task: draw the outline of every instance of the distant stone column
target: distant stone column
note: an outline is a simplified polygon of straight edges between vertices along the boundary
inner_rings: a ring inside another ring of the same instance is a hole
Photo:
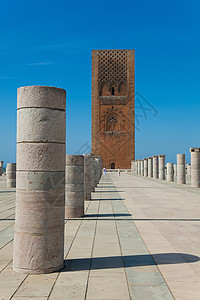
[[[161,180],[165,180],[165,155],[161,155],[157,156],[159,157],[159,179]]]
[[[138,175],[138,164],[139,166],[138,160],[136,160],[136,175]]]
[[[0,176],[4,175],[3,174],[3,161],[0,161]]]
[[[200,186],[200,148],[190,148],[191,156],[191,186],[194,187],[199,188]]]
[[[142,160],[140,161],[141,165],[141,176],[144,176],[144,160]]]
[[[167,182],[173,182],[174,180],[174,172],[173,163],[167,163]]]
[[[141,160],[138,160],[138,175],[141,175]]]
[[[93,192],[95,188],[95,177],[94,166],[95,156],[91,154],[85,154],[84,157],[84,191],[85,197],[84,195],[85,200],[91,200],[91,192]]]
[[[154,179],[158,179],[158,157],[159,156],[155,155],[153,157],[153,177]]]
[[[131,163],[131,173],[133,174],[137,174],[137,161],[132,160]]]
[[[65,205],[65,217],[68,218],[76,218],[83,217],[84,215],[84,156],[82,155],[66,155],[66,187],[65,198],[66,196]]]
[[[177,154],[177,184],[184,184],[186,183],[185,178],[185,154]]]
[[[13,263],[13,269],[18,272],[25,273],[48,273],[62,269],[64,264],[64,228],[65,206],[65,172],[66,150],[65,144],[66,136],[66,94],[65,90],[53,87],[35,86],[26,86],[18,89],[17,104],[17,175],[16,208]]]
[[[154,158],[150,157],[148,159],[148,177],[151,178],[153,177],[153,159]]]
[[[191,177],[191,164],[187,164],[187,176],[190,177]]]
[[[148,160],[146,157],[144,160],[144,177],[148,177]]]
[[[174,177],[177,177],[177,166],[178,165],[174,164]]]
[[[97,185],[99,183],[102,173],[102,161],[101,156],[97,156],[96,155],[95,160],[97,164],[97,172],[96,177],[97,175],[96,181],[97,179]]]
[[[16,186],[16,163],[7,163],[6,171],[7,187],[10,188],[15,188]]]

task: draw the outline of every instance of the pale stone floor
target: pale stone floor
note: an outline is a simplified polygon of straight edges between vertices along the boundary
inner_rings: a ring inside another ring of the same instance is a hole
[[[86,215],[85,219],[66,220],[65,241],[65,269],[60,272],[44,275],[29,275],[14,273],[12,269],[12,257],[15,203],[15,189],[5,189],[5,177],[1,177],[0,184],[0,299],[14,299],[18,300],[35,299],[39,300],[50,299],[124,300],[128,299],[141,300],[159,300],[163,299],[192,300],[200,300],[200,189],[193,189],[186,185],[179,185],[132,175],[127,173],[121,173],[121,177],[116,174],[104,175],[93,196],[93,200],[86,203]]]

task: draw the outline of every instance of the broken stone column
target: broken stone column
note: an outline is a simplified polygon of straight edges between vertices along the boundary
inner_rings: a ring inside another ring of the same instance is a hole
[[[177,177],[177,166],[178,165],[174,164],[174,177]]]
[[[184,184],[186,183],[185,178],[185,154],[177,154],[177,184]]]
[[[65,217],[68,218],[79,218],[84,216],[84,156],[82,155],[66,155],[66,178],[65,187],[66,185],[65,192]]]
[[[187,164],[187,176],[190,177],[191,177],[191,164]]]
[[[93,192],[95,188],[95,175],[94,166],[95,156],[92,154],[84,154],[84,196],[85,200],[91,200],[91,192]]]
[[[167,163],[167,182],[173,182],[174,180],[174,170],[173,163]]]
[[[16,163],[7,163],[6,171],[7,187],[10,188],[15,188],[16,186]]]
[[[148,159],[146,158],[144,158],[144,177],[148,177]]]
[[[138,160],[138,175],[141,175],[141,160]]]
[[[65,144],[66,136],[66,91],[58,88],[41,86],[27,86],[18,89],[17,100],[17,179],[16,202],[16,213],[14,243],[13,264],[14,271],[24,273],[48,273],[62,269],[64,264],[64,231],[65,209],[65,172],[66,150]]]
[[[165,155],[158,155],[159,159],[159,179],[161,180],[165,180]]]
[[[131,173],[135,175],[137,174],[137,161],[132,160],[131,163]]]
[[[140,161],[141,165],[141,176],[144,176],[144,160],[142,160]]]
[[[158,157],[159,156],[155,155],[153,157],[153,177],[154,179],[158,179]]]
[[[0,176],[4,175],[3,174],[3,161],[0,161]]]
[[[200,186],[200,148],[190,148],[191,156],[191,186],[194,187],[199,188]]]
[[[153,177],[153,159],[154,158],[150,157],[148,159],[148,177],[151,178]]]

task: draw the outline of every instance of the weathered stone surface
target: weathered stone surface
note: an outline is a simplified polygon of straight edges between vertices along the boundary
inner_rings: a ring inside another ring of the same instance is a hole
[[[84,213],[84,156],[82,155],[67,155],[66,158],[66,182],[65,193],[66,197],[65,212],[65,216],[68,218],[76,218],[83,217]]]
[[[185,178],[185,154],[177,154],[177,184],[184,184],[186,183]]]
[[[24,87],[18,89],[18,106],[17,164],[16,216],[14,243],[13,266],[14,271],[26,273],[47,273],[59,270],[63,267],[64,259],[64,234],[65,190],[65,112],[65,91],[57,88],[35,86],[37,87]]]
[[[148,177],[151,178],[153,177],[153,159],[154,158],[150,157],[148,159]]]
[[[144,176],[144,160],[140,160],[141,168],[141,176]]]
[[[154,155],[153,158],[153,178],[156,179],[158,178],[158,156]]]
[[[27,171],[25,170],[34,171],[49,171],[53,172],[58,171],[65,171],[65,144],[49,143],[30,143],[19,143],[17,146],[17,171]]]
[[[63,89],[53,87],[43,86],[24,86],[26,87],[22,87],[18,88],[17,93],[17,109],[24,108],[31,108],[35,107],[46,108],[52,108],[57,110],[61,110],[65,111],[66,109],[66,91]]]
[[[22,142],[26,141],[31,142],[49,142],[64,143],[66,138],[66,133],[65,129],[62,124],[66,123],[66,116],[65,111],[48,109],[46,108],[26,108],[18,110],[17,124],[17,128],[20,128],[17,132],[17,142]]]
[[[92,154],[85,154],[84,157],[84,188],[85,200],[90,200],[91,198],[91,192],[94,191],[95,185],[95,177],[94,166],[95,156]]]
[[[16,163],[7,163],[6,172],[7,183],[7,187],[11,188],[15,188],[16,186]]]
[[[144,158],[144,177],[148,177],[148,159],[146,158]]]
[[[0,176],[2,176],[3,172],[3,161],[0,161]]]
[[[192,148],[190,149],[191,155],[191,186],[194,187],[199,188],[200,186],[200,148]]]
[[[165,155],[161,155],[157,156],[159,157],[159,179],[161,180],[165,180]]]
[[[138,175],[141,175],[141,160],[138,160]]]
[[[167,163],[167,181],[169,182],[173,182],[174,180],[174,168],[173,163]]]

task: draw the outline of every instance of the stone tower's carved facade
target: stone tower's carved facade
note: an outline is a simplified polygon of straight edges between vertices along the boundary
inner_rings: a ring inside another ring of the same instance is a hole
[[[131,160],[135,159],[135,83],[135,69],[134,65],[135,59],[134,50],[93,50],[92,53],[92,153],[102,156],[103,164],[106,168],[131,168]]]

